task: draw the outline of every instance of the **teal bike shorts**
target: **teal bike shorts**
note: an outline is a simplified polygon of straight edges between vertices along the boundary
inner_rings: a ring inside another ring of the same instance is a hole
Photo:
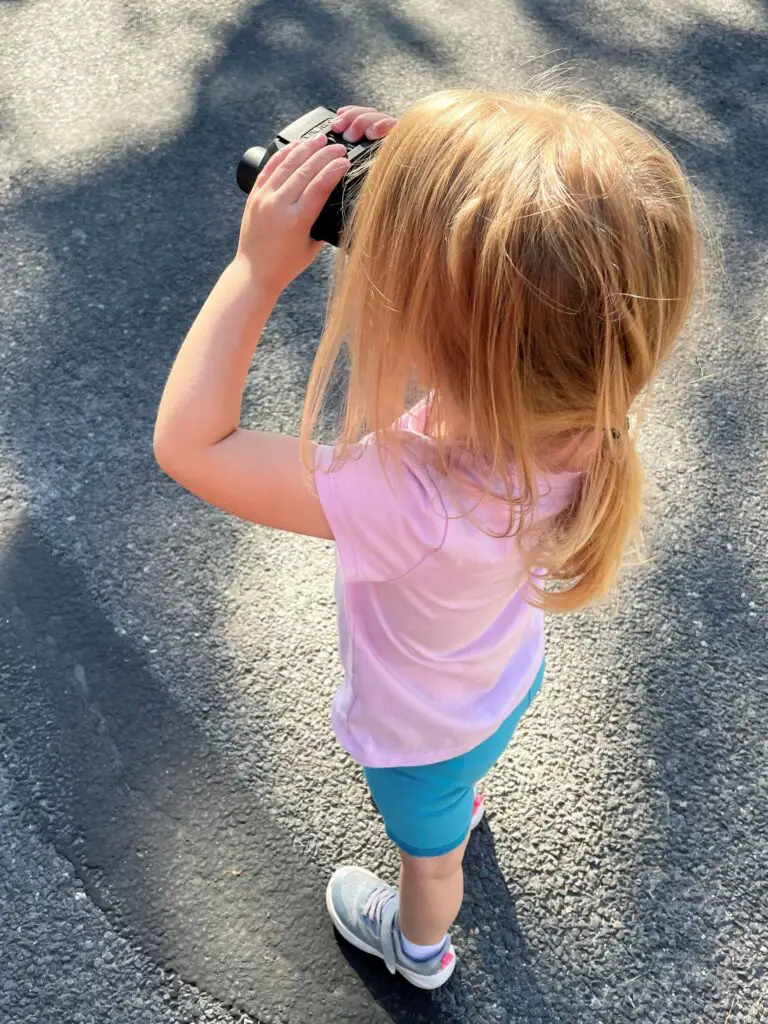
[[[441,762],[416,767],[364,768],[365,776],[374,802],[383,818],[387,835],[405,853],[415,857],[435,857],[449,852],[462,844],[469,830],[474,800],[474,787],[487,773],[509,744],[517,726],[541,687],[544,675],[543,662],[535,681],[522,701],[491,736],[464,754]]]

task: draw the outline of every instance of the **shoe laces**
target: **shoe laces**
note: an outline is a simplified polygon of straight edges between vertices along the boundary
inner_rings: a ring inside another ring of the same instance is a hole
[[[399,902],[397,894],[390,889],[380,887],[373,890],[368,897],[363,909],[363,915],[376,926],[385,964],[393,975],[396,970],[396,954],[394,938],[395,923]]]
[[[384,907],[395,895],[390,889],[384,888],[376,888],[370,894],[364,906],[363,913],[368,919],[380,925]]]

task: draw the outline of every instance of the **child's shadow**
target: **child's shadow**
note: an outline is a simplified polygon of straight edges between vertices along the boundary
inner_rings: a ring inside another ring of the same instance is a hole
[[[469,1019],[503,1022],[511,1019],[556,1021],[558,1017],[536,978],[532,957],[517,922],[516,902],[526,895],[508,886],[498,865],[493,834],[485,819],[471,836],[464,859],[465,895],[461,911],[452,932],[458,955],[457,969],[445,986],[433,992],[419,990],[397,975],[391,976],[380,960],[358,950],[336,935],[340,950],[366,986],[372,998],[399,1024],[438,1021],[442,1024],[466,1024],[468,1011],[474,1011]]]

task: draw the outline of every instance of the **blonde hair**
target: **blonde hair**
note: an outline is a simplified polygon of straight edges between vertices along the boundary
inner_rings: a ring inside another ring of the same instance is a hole
[[[690,309],[698,260],[698,245],[689,186],[679,164],[660,141],[605,104],[565,101],[548,96],[449,90],[430,95],[410,107],[384,141],[364,178],[340,250],[325,326],[309,384],[302,426],[303,457],[311,462],[310,441],[342,351],[346,348],[348,381],[340,443],[342,456],[367,432],[396,443],[394,425],[419,392],[427,394],[439,468],[449,474],[456,442],[450,424],[461,420],[461,447],[487,469],[488,489],[509,505],[509,532],[521,529],[536,504],[537,476],[556,453],[583,436],[589,440],[583,476],[568,507],[531,533],[524,549],[532,584],[531,601],[547,610],[566,611],[582,607],[613,588],[630,537],[637,535],[642,507],[642,472],[628,422],[630,407],[658,371]]]

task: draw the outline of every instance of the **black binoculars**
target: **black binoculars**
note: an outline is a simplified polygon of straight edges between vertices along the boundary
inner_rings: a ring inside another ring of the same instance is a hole
[[[273,155],[291,142],[321,134],[325,135],[331,143],[341,143],[345,145],[351,166],[341,181],[335,188],[311,229],[310,234],[313,239],[338,246],[340,237],[344,229],[345,221],[363,178],[359,168],[370,160],[380,140],[362,139],[355,143],[350,143],[337,133],[330,131],[330,125],[337,115],[335,111],[325,107],[317,107],[282,130],[266,147],[254,146],[246,151],[237,167],[237,184],[243,192],[250,193],[258,175]]]

